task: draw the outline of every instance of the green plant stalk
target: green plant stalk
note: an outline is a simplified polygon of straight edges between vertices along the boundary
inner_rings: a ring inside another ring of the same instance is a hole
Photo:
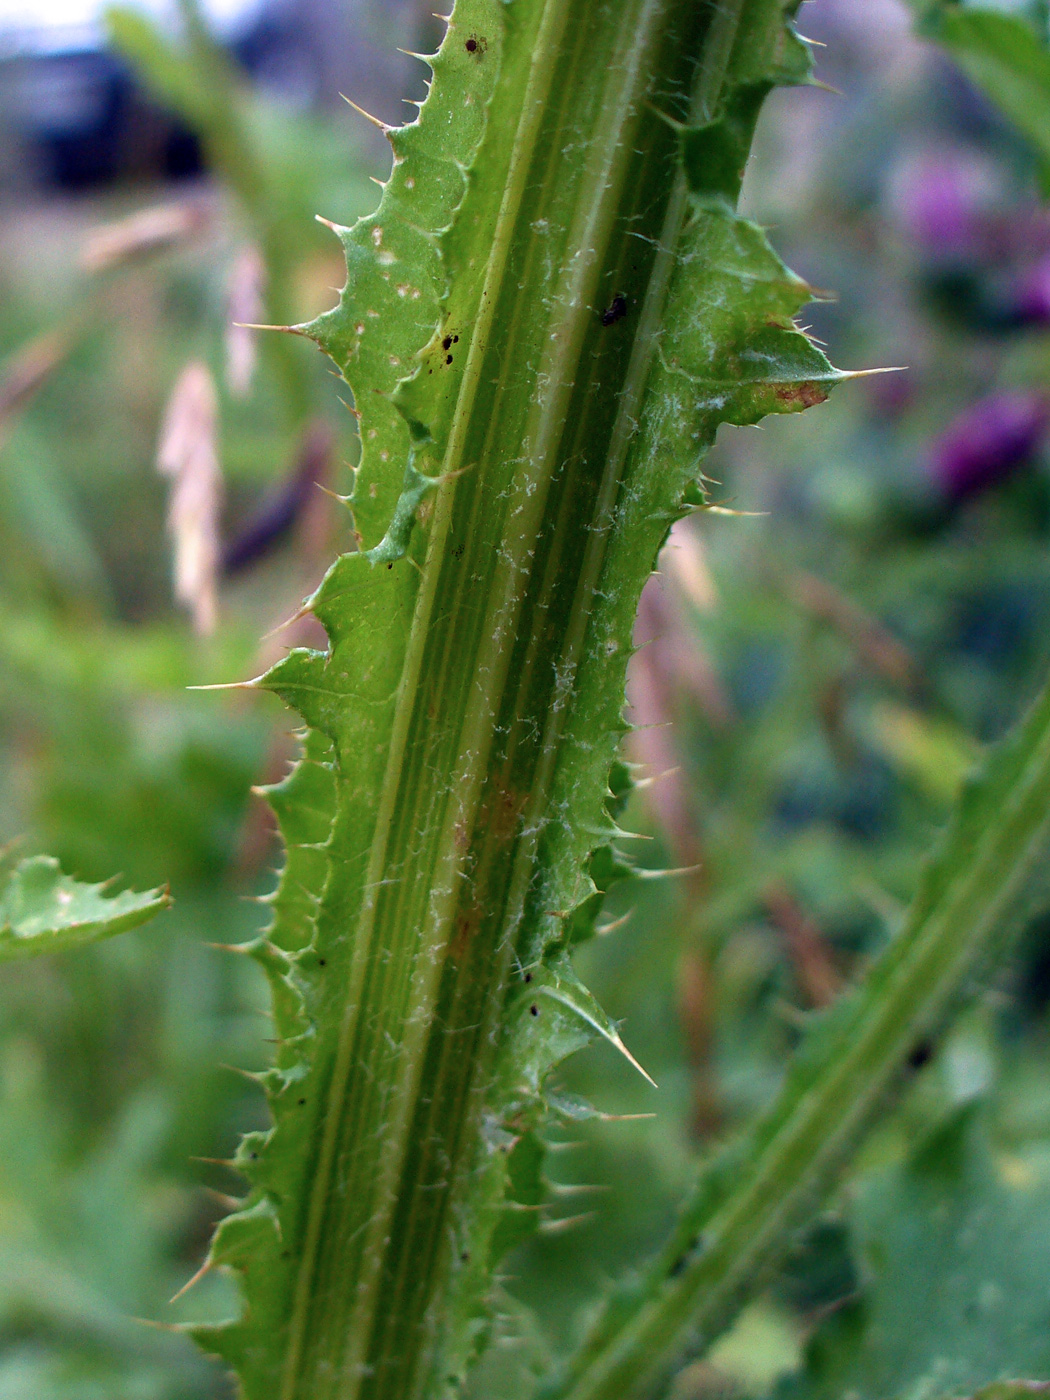
[[[858,987],[809,1034],[779,1096],[746,1140],[705,1170],[669,1244],[645,1275],[614,1297],[562,1378],[541,1392],[546,1400],[619,1400],[641,1391],[687,1350],[694,1355],[714,1340],[760,1283],[864,1133],[914,1049],[935,1031],[968,985],[1005,950],[1024,917],[1048,902],[1047,871],[1050,864],[1050,683],[1029,715],[992,755],[980,776],[970,783],[943,842],[929,862],[903,926]]]
[[[276,1126],[243,1142],[237,1158],[253,1185],[245,1207],[219,1229],[211,1259],[244,1274],[246,1309],[238,1322],[197,1335],[236,1367],[249,1400],[403,1400],[456,1388],[486,1332],[486,1298],[495,1259],[537,1219],[544,1075],[595,1033],[620,1046],[617,1030],[573,975],[565,952],[593,928],[600,892],[620,869],[606,848],[618,833],[606,807],[637,600],[671,521],[703,498],[697,465],[721,421],[746,423],[821,401],[841,377],[792,323],[810,292],[733,211],[759,101],[777,81],[805,81],[809,63],[779,0],[734,0],[716,7],[673,1],[458,0],[419,121],[390,134],[395,163],[378,212],[341,234],[349,270],[341,305],[304,329],[341,367],[361,416],[362,457],[352,498],[361,551],[338,560],[310,604],[332,639],[328,654],[296,651],[260,681],[297,707],[308,726],[303,763],[273,795],[289,853],[269,937],[250,949],[271,977],[278,1042],[275,1067],[264,1078]]]
[[[209,165],[231,189],[258,244],[265,271],[263,302],[269,323],[283,327],[295,320],[294,279],[301,239],[293,226],[252,132],[246,109],[248,100],[240,74],[211,33],[197,0],[178,0],[185,43],[183,51],[168,41],[154,24],[136,11],[114,5],[107,13],[107,23],[113,42],[162,100],[174,106],[201,138]],[[302,425],[313,408],[312,377],[297,346],[286,336],[271,336],[263,347],[279,382],[291,424]]]
[[[263,300],[269,323],[284,327],[295,320],[294,285],[299,239],[289,224],[246,119],[244,85],[225,52],[218,46],[202,14],[198,0],[178,0],[191,65],[197,80],[207,117],[199,127],[210,162],[235,193],[257,238],[265,272]],[[312,409],[312,379],[296,346],[283,336],[273,336],[266,341],[266,349],[282,387],[291,423],[302,425]]]

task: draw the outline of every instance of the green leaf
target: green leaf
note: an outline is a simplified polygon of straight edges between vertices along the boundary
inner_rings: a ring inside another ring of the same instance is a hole
[[[84,884],[62,874],[58,862],[47,855],[25,859],[6,872],[0,871],[0,961],[26,957],[91,943],[123,932],[144,923],[171,903],[168,891],[159,889],[140,894],[130,891],[112,895],[107,893],[107,884]]]
[[[1048,682],[1030,713],[990,755],[981,773],[966,787],[947,832],[926,866],[903,925],[858,987],[842,998],[816,1022],[795,1056],[779,1094],[749,1133],[706,1166],[666,1247],[646,1271],[615,1290],[564,1372],[540,1392],[548,1400],[623,1400],[688,1353],[703,1351],[729,1323],[778,1259],[864,1134],[914,1049],[935,1034],[976,977],[1001,955],[1031,913],[1050,905],[1050,686]]]
[[[349,273],[339,306],[302,329],[331,355],[353,391],[363,444],[351,505],[361,550],[337,561],[309,604],[330,635],[328,653],[294,651],[261,681],[295,707],[309,727],[303,763],[274,797],[289,853],[268,938],[253,948],[273,987],[278,1054],[264,1081],[275,1127],[242,1143],[238,1159],[253,1185],[244,1209],[219,1228],[211,1260],[243,1274],[246,1311],[230,1326],[197,1334],[237,1368],[248,1400],[431,1396],[457,1384],[490,1329],[487,1301],[497,1250],[537,1218],[537,1146],[548,1111],[542,1085],[553,1066],[595,1034],[620,1047],[619,1033],[568,968],[564,949],[592,927],[600,889],[620,875],[609,778],[623,731],[624,680],[638,598],[671,522],[704,496],[699,465],[721,422],[744,424],[820,402],[841,377],[793,323],[810,291],[732,209],[761,92],[809,71],[781,0],[735,0],[716,8],[675,1],[458,0],[418,121],[390,134],[395,162],[378,211],[340,235]],[[697,183],[698,155],[682,165],[689,132],[731,118],[733,159],[722,163],[717,200]]]
[[[1050,1382],[1031,1380],[1014,1379],[998,1382],[984,1387],[972,1395],[968,1400],[1032,1400],[1050,1391]]]
[[[168,39],[158,25],[143,12],[129,6],[113,5],[106,8],[104,18],[110,42],[138,71],[151,88],[178,114],[195,126],[206,126],[210,117],[211,105],[199,75],[188,57]]]
[[[850,1194],[849,1219],[853,1246],[865,1282],[858,1298],[832,1314],[810,1340],[803,1372],[779,1389],[780,1400],[819,1400],[848,1393],[866,1400],[893,1394],[916,1397],[957,1396],[976,1392],[989,1400],[1019,1400],[1050,1387],[1009,1381],[1013,1375],[1050,1375],[1050,1333],[1047,1328],[1047,1281],[1050,1276],[1050,1176],[1043,1162],[995,1151],[981,1117],[967,1110],[942,1127],[904,1162],[868,1177]]]
[[[943,46],[972,81],[977,84],[1032,143],[1044,166],[1050,169],[1050,50],[1024,19],[983,8],[938,3],[919,8],[918,32]]]

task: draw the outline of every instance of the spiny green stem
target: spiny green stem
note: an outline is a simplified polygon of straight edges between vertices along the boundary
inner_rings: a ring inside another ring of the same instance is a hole
[[[551,479],[560,465],[558,454],[585,336],[593,328],[596,281],[619,213],[626,168],[634,153],[629,132],[650,82],[651,51],[665,20],[668,0],[633,0],[616,21],[616,48],[607,69],[589,161],[579,172],[567,245],[573,251],[543,313],[543,353],[532,374],[536,388],[516,469],[505,482],[505,447],[495,442],[486,449],[494,479],[488,488],[485,463],[459,477],[469,434],[488,418],[488,407],[477,399],[484,366],[495,350],[496,309],[507,280],[506,262],[528,216],[522,208],[540,137],[550,123],[550,90],[569,17],[565,5],[548,0],[538,12],[527,84],[471,339],[469,356],[444,456],[444,473],[410,635],[366,880],[366,896],[357,924],[341,1034],[329,1088],[323,1143],[311,1187],[311,1206],[300,1267],[282,1393],[289,1400],[300,1391],[306,1334],[314,1311],[315,1260],[326,1229],[337,1153],[347,1131],[343,1109],[358,1047],[364,982],[374,961],[381,894],[390,886],[391,840],[403,830],[405,812],[421,800],[413,793],[410,750],[435,722],[422,716],[433,700],[419,682],[424,666],[447,626],[458,614],[449,604],[474,592],[476,563],[469,554],[453,568],[447,548],[458,496],[493,491],[507,524],[495,547],[484,616],[459,663],[470,680],[461,702],[455,698],[441,727],[458,736],[444,812],[428,843],[435,853],[422,925],[417,932],[406,1001],[413,1011],[402,1026],[396,1082],[391,1084],[370,1216],[362,1243],[355,1301],[338,1365],[339,1395],[351,1395],[368,1371],[377,1308],[391,1304],[379,1281],[412,1133],[440,985],[448,975],[448,950],[456,946],[455,925],[463,901],[465,864],[479,859],[465,835],[486,825],[480,814],[483,790],[492,783],[492,750],[500,707],[527,682],[527,672],[509,676],[520,611],[528,592]],[[505,935],[488,974],[487,1019],[498,1005],[514,939]],[[434,617],[439,597],[445,616]],[[442,696],[439,714],[450,705]]]
[[[698,136],[723,145],[718,196],[702,204],[686,167],[681,124],[721,106],[725,89],[751,97],[808,71],[781,0],[736,0],[722,8],[675,0],[512,0],[458,0],[419,122],[391,135],[396,160],[378,212],[341,235],[349,279],[339,307],[307,327],[342,368],[362,416],[362,456],[353,499],[365,550],[336,562],[311,604],[332,639],[328,654],[295,651],[265,679],[311,726],[308,759],[280,794],[279,814],[290,852],[269,941],[254,950],[271,979],[281,1043],[266,1083],[276,1122],[271,1135],[248,1138],[239,1155],[254,1188],[245,1209],[221,1226],[212,1258],[244,1271],[247,1308],[236,1324],[198,1334],[237,1365],[250,1400],[420,1400],[459,1382],[477,1345],[492,1265],[539,1203],[538,1164],[544,1076],[595,1032],[618,1044],[615,1027],[570,972],[563,948],[588,930],[599,897],[591,878],[614,834],[604,794],[622,725],[623,683],[638,595],[720,421],[747,422],[819,401],[839,377],[792,323],[807,290],[729,208],[745,154],[749,114]]]

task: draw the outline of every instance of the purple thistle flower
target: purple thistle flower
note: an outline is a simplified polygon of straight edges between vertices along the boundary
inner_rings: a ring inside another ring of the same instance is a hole
[[[1046,254],[1026,270],[1020,279],[1017,289],[1014,308],[1018,325],[1050,326],[1050,254]]]
[[[331,431],[324,424],[315,424],[305,433],[295,471],[263,499],[257,509],[234,538],[227,542],[222,553],[222,571],[227,576],[236,575],[273,552],[289,534],[328,475],[332,442]]]
[[[997,391],[977,401],[961,412],[933,442],[929,459],[930,474],[947,497],[953,500],[960,500],[985,490],[1009,477],[1019,467],[1031,458],[1040,445],[1050,421],[1050,406],[1044,396],[1032,391]]]
[[[964,150],[924,150],[902,161],[895,174],[890,191],[890,201],[893,219],[899,231],[926,256],[938,260],[969,259],[979,254],[985,238],[988,217],[995,205],[997,192],[986,165],[971,153]]]

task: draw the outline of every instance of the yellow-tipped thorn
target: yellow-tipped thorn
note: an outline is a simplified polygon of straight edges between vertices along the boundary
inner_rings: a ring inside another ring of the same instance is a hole
[[[249,944],[235,944],[210,941],[205,941],[203,945],[214,950],[234,954],[243,955],[247,953],[249,948]]]
[[[413,58],[430,65],[434,56],[430,56],[398,47],[397,51],[411,58]]]
[[[317,213],[315,216],[315,221],[327,228],[338,236],[349,231],[346,227],[336,223]]]
[[[698,863],[684,867],[670,868],[665,870],[647,869],[637,869],[634,873],[638,878],[651,880],[676,877],[699,873],[703,868],[701,864]]]
[[[646,104],[655,116],[662,120],[675,132],[682,132],[685,128],[683,124],[654,103],[650,101]]]
[[[219,1068],[232,1073],[260,1088],[260,1082],[258,1074],[238,1066],[232,1065],[226,1062],[219,1062]]]
[[[595,1212],[591,1211],[569,1217],[544,1221],[539,1227],[539,1232],[546,1235],[558,1234],[563,1233],[580,1225],[587,1223],[595,1217]]]
[[[391,132],[394,128],[368,112],[344,94],[339,95],[357,112],[374,126],[385,134]]]
[[[584,1195],[588,1195],[607,1192],[612,1189],[610,1185],[598,1183],[580,1183],[574,1184],[556,1183],[550,1189],[552,1195],[561,1198],[567,1198]]]
[[[171,1306],[187,1293],[189,1289],[193,1286],[210,1271],[213,1266],[210,1256],[189,1280],[177,1291],[169,1301],[169,1306]]]
[[[314,486],[325,495],[345,506],[349,506],[350,502],[350,497],[342,495],[318,482],[314,482]],[[350,412],[356,412],[351,409]]]
[[[185,1335],[185,1331],[184,1327],[178,1324],[167,1323],[152,1319],[133,1316],[129,1319],[136,1324],[174,1334]]]
[[[263,634],[261,640],[265,641],[269,640],[288,627],[310,614],[311,609],[304,605],[298,611]]]
[[[207,1186],[201,1188],[203,1193],[230,1212],[238,1211],[243,1203],[240,1199]]]
[[[909,366],[888,366],[849,371],[837,371],[839,377],[844,380],[850,380],[864,378],[885,373],[906,372]]]
[[[253,323],[232,322],[232,325],[238,328],[260,331],[272,331],[304,337],[305,333],[301,328],[296,326]]]
[[[610,1038],[613,1044],[634,1068],[651,1084],[654,1089],[659,1087],[655,1081],[628,1049],[618,1034],[614,1033]]]
[[[189,1160],[210,1165],[220,1166],[242,1175],[244,1174],[233,1159],[222,1159],[205,1156],[190,1156]]]
[[[845,95],[843,91],[831,84],[819,79],[813,79],[805,85],[827,92],[838,97],[844,97]]]
[[[605,936],[612,933],[625,925],[632,918],[634,911],[630,910],[620,917],[605,924],[596,927],[596,934],[599,936]]]
[[[243,690],[253,690],[261,688],[262,678],[258,677],[248,681],[192,685],[185,687],[191,691],[220,691]]]
[[[459,468],[450,470],[441,474],[435,478],[431,478],[432,483],[435,487],[439,487],[475,469],[477,463],[470,463]]]

